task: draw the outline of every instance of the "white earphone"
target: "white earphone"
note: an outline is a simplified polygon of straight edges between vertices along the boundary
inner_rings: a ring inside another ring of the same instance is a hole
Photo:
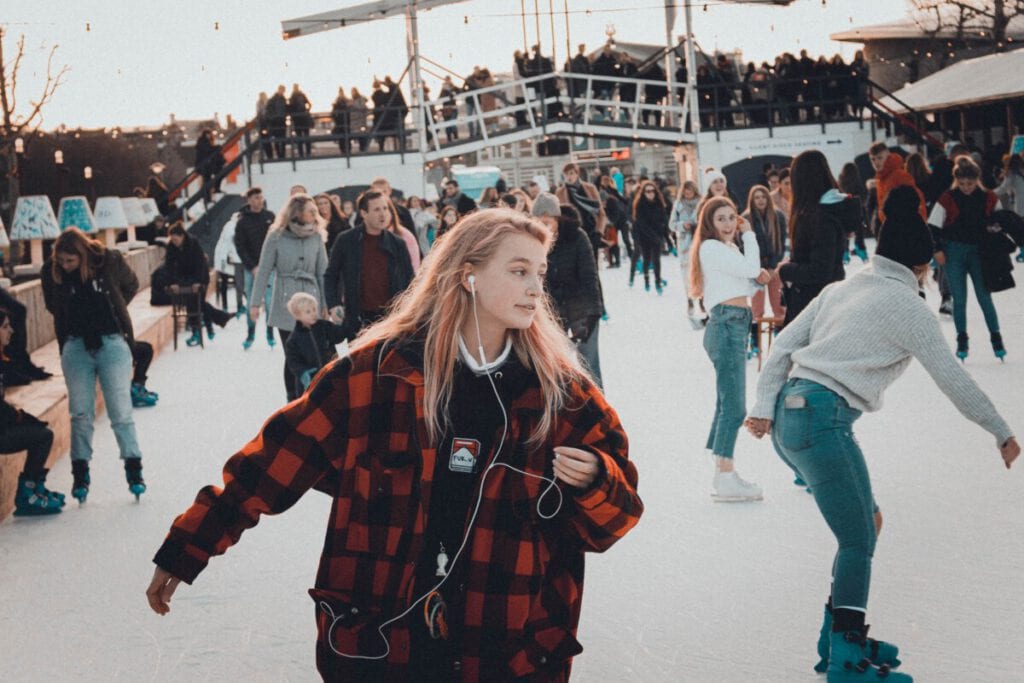
[[[476,279],[474,274],[470,274],[467,279],[471,289],[471,293],[475,296],[475,281]]]

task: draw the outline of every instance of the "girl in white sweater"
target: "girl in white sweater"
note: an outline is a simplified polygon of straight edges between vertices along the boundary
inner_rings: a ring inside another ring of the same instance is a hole
[[[757,241],[749,223],[740,217],[732,201],[724,197],[714,197],[703,203],[690,256],[690,295],[696,298],[702,297],[709,316],[704,338],[704,347],[715,367],[717,396],[715,414],[706,446],[716,458],[716,472],[713,483],[713,498],[724,503],[762,499],[761,487],[744,480],[734,470],[733,455],[736,440],[745,416],[746,342],[751,322],[750,298],[758,284],[765,284],[770,278],[769,272],[762,268]],[[743,253],[737,246],[737,234],[743,237]]]

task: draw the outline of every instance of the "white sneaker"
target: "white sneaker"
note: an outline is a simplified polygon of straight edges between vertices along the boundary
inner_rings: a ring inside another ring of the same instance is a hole
[[[760,486],[746,481],[734,472],[716,472],[713,482],[714,493],[710,494],[715,502],[736,502],[759,501],[763,499],[763,492]]]

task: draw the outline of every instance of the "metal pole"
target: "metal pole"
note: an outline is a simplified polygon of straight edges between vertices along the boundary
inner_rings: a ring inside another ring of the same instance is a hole
[[[539,0],[534,0],[535,8],[535,17],[536,31],[538,51],[538,57],[540,56],[541,52],[540,48],[541,44],[541,34],[539,12]]]
[[[569,13],[568,0],[564,0],[564,12],[566,31],[566,35],[567,61],[573,59],[573,54],[570,37],[570,28]]]
[[[525,0],[520,0],[521,8],[521,18],[523,37],[523,48],[528,58],[529,49],[527,33],[526,21]]]
[[[558,64],[556,56],[556,43],[555,28],[553,4],[554,0],[549,0],[549,20],[551,32],[552,44],[552,68],[557,71],[558,69]],[[567,58],[568,60],[568,53]]]
[[[692,22],[692,0],[685,0],[685,23],[687,50],[687,83],[689,102],[689,114],[691,125],[691,130],[695,137],[694,143],[696,168],[699,168],[699,153],[697,141],[697,137],[700,132],[699,101],[696,84],[697,59],[694,44]]]
[[[412,69],[411,73],[412,83],[413,108],[417,113],[417,121],[419,148],[422,157],[421,164],[425,164],[426,160],[425,156],[428,149],[427,136],[427,118],[423,93],[423,86],[420,65],[420,54],[418,36],[418,25],[416,3],[412,2],[407,7],[406,14],[407,36],[407,49]],[[399,121],[399,134],[404,136],[403,125]]]
[[[675,81],[675,44],[673,38],[673,31],[676,18],[676,9],[674,0],[665,0],[665,14],[666,46],[668,50],[665,56],[665,65],[666,79],[668,86],[668,103],[669,107],[673,106],[677,101]],[[672,112],[670,108],[665,115],[665,127],[672,127]]]

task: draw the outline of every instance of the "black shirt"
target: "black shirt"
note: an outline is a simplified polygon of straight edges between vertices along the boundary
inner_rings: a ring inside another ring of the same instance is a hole
[[[423,609],[418,607],[410,614],[414,669],[423,673],[453,670],[449,664],[460,657],[459,622],[464,611],[465,577],[472,549],[468,545],[454,563],[479,496],[482,477],[505,430],[505,419],[487,375],[478,375],[459,360],[455,368],[449,412],[450,420],[437,449],[423,552],[417,565],[414,596],[418,598],[443,579],[436,575],[441,544],[448,558],[449,577],[439,590],[447,606],[447,623],[450,635],[447,640],[432,640],[427,630]],[[522,364],[512,350],[502,366],[491,370],[491,375],[506,411],[513,400],[529,387],[534,374]],[[502,459],[507,460],[515,445],[506,440],[502,447]]]
[[[65,273],[62,285],[69,292],[69,318],[68,337],[79,337],[84,340],[86,349],[93,351],[98,350],[102,345],[102,336],[121,332],[106,293],[101,290],[96,279],[91,279],[83,283],[77,272],[73,274]]]
[[[969,195],[965,195],[958,189],[953,189],[950,193],[959,210],[959,214],[956,219],[944,229],[944,235],[947,241],[955,241],[968,244],[979,244],[987,224],[987,219],[985,212],[987,194],[984,190],[977,189]]]

